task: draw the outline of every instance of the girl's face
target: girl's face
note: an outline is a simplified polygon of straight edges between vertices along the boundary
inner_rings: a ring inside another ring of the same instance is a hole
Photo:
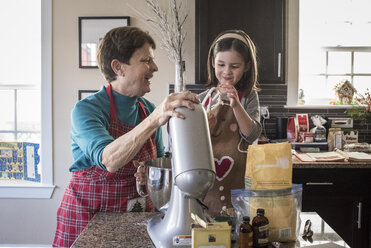
[[[219,83],[228,83],[231,85],[236,85],[240,80],[245,72],[249,70],[249,64],[245,63],[241,55],[237,52],[233,50],[223,51],[216,54],[212,64],[215,70],[215,74],[217,79],[218,79]]]

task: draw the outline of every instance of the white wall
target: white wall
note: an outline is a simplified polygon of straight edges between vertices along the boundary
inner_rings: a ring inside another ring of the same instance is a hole
[[[53,0],[53,128],[54,184],[57,186],[51,199],[0,199],[0,239],[3,244],[52,244],[56,225],[56,213],[70,176],[68,169],[72,161],[69,133],[70,129],[70,113],[77,100],[79,89],[99,89],[105,82],[98,69],[79,69],[78,64],[78,16],[131,16],[131,25],[150,31],[148,26],[128,4],[140,11],[148,10],[143,0]],[[146,97],[157,105],[167,95],[168,84],[173,82],[175,66],[168,58],[166,53],[161,49],[159,38],[153,35],[158,47],[155,52],[155,60],[159,67],[159,71],[155,75],[152,81],[152,91]],[[186,27],[188,36],[185,44],[186,52],[185,56],[186,64],[186,78],[189,84],[194,82],[194,62],[195,58],[194,49],[195,38],[194,25],[195,14],[194,16],[195,5],[193,0],[182,1],[185,7],[188,3],[189,17]],[[168,0],[158,0],[165,4]],[[164,139],[168,136],[164,133]]]

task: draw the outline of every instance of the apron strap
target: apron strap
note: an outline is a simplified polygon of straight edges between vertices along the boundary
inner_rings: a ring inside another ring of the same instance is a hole
[[[117,111],[116,106],[114,102],[114,98],[113,97],[111,84],[108,84],[107,88],[106,86],[106,91],[109,97],[110,101],[110,118],[111,124],[112,122],[117,120]]]
[[[140,101],[138,99],[137,103],[139,104],[139,113],[142,121],[143,120],[147,117],[147,114],[145,110],[144,104]]]
[[[113,97],[111,84],[108,84],[106,88],[106,91],[109,97],[110,101],[110,119],[111,123],[117,120],[117,111],[116,106],[114,102],[114,97]],[[139,113],[142,121],[143,120],[147,117],[147,115],[144,105],[141,101],[138,100],[137,102],[139,106]]]

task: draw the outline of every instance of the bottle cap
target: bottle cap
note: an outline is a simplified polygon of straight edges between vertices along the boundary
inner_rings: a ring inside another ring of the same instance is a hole
[[[265,212],[265,210],[261,208],[259,208],[258,210],[257,208],[257,213],[260,214],[264,214]]]
[[[248,216],[244,216],[243,219],[243,221],[249,222],[250,221],[250,217]]]

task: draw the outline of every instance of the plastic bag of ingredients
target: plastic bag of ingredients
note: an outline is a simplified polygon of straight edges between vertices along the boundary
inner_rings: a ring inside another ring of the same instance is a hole
[[[314,141],[317,142],[326,142],[326,129],[323,125],[327,122],[324,118],[318,115],[315,115],[311,117],[313,123],[315,127],[311,129],[311,132],[314,133]]]
[[[299,234],[301,221],[300,220],[300,214],[302,207],[302,184],[293,184],[292,188],[279,190],[257,190],[239,189],[231,190],[231,198],[236,216],[236,235],[238,236],[239,227],[242,222],[244,216],[250,216],[251,220],[256,215],[256,211],[259,207],[265,209],[265,215],[269,221],[269,242],[284,242],[295,241]]]

